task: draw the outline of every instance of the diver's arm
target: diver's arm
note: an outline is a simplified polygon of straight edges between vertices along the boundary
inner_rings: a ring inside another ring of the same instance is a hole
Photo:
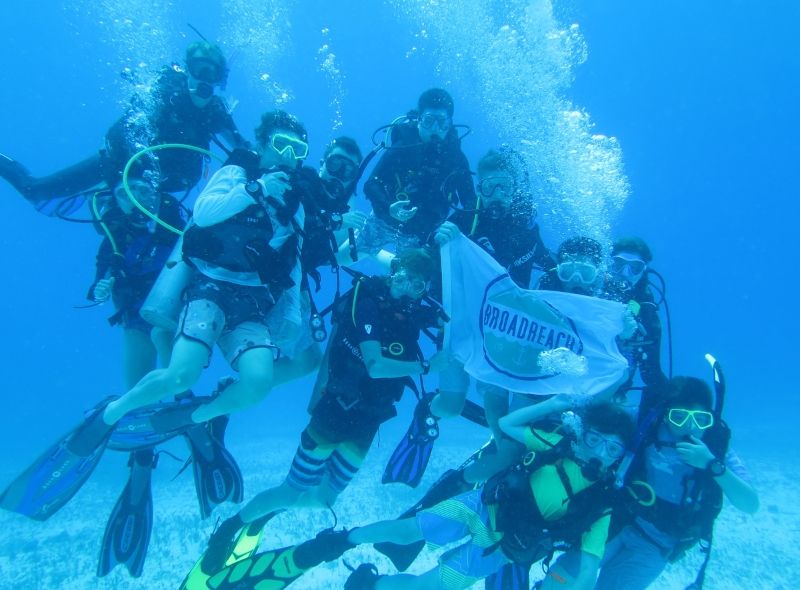
[[[229,126],[225,126],[219,130],[218,135],[222,138],[225,143],[234,149],[250,149],[251,144],[241,135],[231,117]]]
[[[539,403],[521,408],[504,416],[499,419],[499,426],[502,431],[511,438],[521,443],[525,444],[526,438],[526,433],[529,429],[529,425],[542,419],[551,414],[562,412],[572,407],[574,397],[566,394],[560,394]]]
[[[379,218],[384,220],[390,217],[389,206],[398,199],[396,192],[399,188],[400,181],[398,175],[402,168],[399,156],[390,150],[383,154],[376,165],[370,177],[363,186],[363,193],[372,206],[374,214]],[[390,194],[390,187],[395,187],[395,191]]]
[[[646,333],[645,336],[646,342],[642,348],[643,356],[639,368],[642,380],[646,386],[662,388],[666,386],[667,378],[661,367],[662,326],[655,305],[651,302],[646,302],[642,304],[639,318]]]
[[[396,378],[419,375],[424,373],[422,363],[418,361],[405,361],[397,360],[385,357],[382,353],[381,346],[379,341],[362,341],[359,346],[366,367],[370,378],[374,379],[387,378]]]
[[[220,223],[256,203],[252,196],[244,189],[247,181],[245,170],[238,166],[231,165],[222,167],[214,174],[206,187],[196,200],[193,211],[193,222],[200,227],[206,227]]]
[[[600,559],[594,555],[581,550],[578,572],[574,575],[566,570],[557,562],[550,568],[547,575],[542,581],[541,589],[546,590],[564,589],[568,588],[572,590],[589,590],[594,587],[599,569]]]
[[[759,499],[756,490],[748,483],[734,473],[730,469],[726,469],[725,473],[715,479],[722,489],[725,495],[734,507],[749,514],[753,514],[759,509]]]
[[[732,465],[727,456],[722,458],[727,468],[723,474],[714,478],[730,502],[737,508],[749,514],[755,513],[759,507],[759,501],[757,493],[753,487],[734,471],[738,469]],[[690,440],[676,443],[675,448],[681,460],[692,467],[702,470],[707,469],[711,462],[717,459],[702,440],[694,436],[689,436]]]

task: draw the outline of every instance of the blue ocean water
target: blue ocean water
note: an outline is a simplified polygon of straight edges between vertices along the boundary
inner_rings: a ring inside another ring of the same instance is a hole
[[[332,136],[352,134],[367,150],[372,130],[410,109],[423,89],[443,85],[456,99],[456,120],[473,128],[463,145],[471,163],[502,140],[526,148],[545,179],[539,219],[550,247],[579,230],[610,238],[633,233],[646,239],[655,253],[654,266],[666,277],[672,318],[675,374],[709,375],[703,354],[711,351],[724,365],[730,385],[726,413],[744,457],[782,456],[791,450],[798,406],[790,370],[794,358],[796,267],[797,155],[800,53],[795,50],[793,25],[800,15],[797,3],[729,1],[651,3],[622,1],[445,2],[400,0],[382,2],[203,0],[164,3],[48,0],[33,7],[23,2],[5,6],[0,28],[0,150],[22,160],[36,175],[54,171],[94,152],[133,89],[118,74],[124,66],[144,73],[181,57],[186,44],[196,39],[187,22],[222,44],[232,61],[227,96],[238,103],[233,117],[249,138],[261,112],[280,106],[298,115],[309,127],[313,163]],[[93,261],[99,237],[89,228],[42,217],[4,183],[0,185],[0,262],[5,276],[0,308],[5,336],[1,363],[6,411],[0,413],[0,471],[5,481],[77,420],[81,411],[103,396],[122,391],[119,333],[106,325],[109,308],[78,309],[93,278]],[[274,394],[269,401],[238,419],[234,435],[240,440],[295,435],[303,425],[308,380]],[[201,385],[206,391],[226,369],[217,362]]]

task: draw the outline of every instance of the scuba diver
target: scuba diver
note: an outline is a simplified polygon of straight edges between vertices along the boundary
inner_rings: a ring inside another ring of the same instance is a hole
[[[282,484],[258,494],[237,514],[220,525],[209,540],[209,547],[187,580],[187,584],[195,586],[195,576],[208,577],[223,569],[229,560],[245,557],[237,546],[245,544],[255,552],[259,542],[253,542],[269,519],[283,510],[300,507],[331,507],[359,470],[382,424],[397,415],[395,405],[406,387],[415,388],[413,378],[438,371],[444,363],[446,353],[438,352],[426,360],[422,355],[418,342],[422,330],[441,326],[438,308],[423,304],[423,298],[437,269],[434,260],[423,250],[414,249],[403,252],[392,261],[392,273],[388,276],[360,277],[355,280],[353,289],[336,303],[333,318],[334,331],[328,342],[321,391],[311,399],[310,422],[303,431],[289,472]]]
[[[536,210],[524,161],[520,154],[506,146],[497,150],[489,150],[478,162],[478,199],[476,210],[458,210],[437,230],[436,241],[441,245],[454,238],[459,231],[481,247],[506,269],[516,284],[525,290],[529,287],[533,268],[550,269],[556,265],[553,256],[542,241],[536,219]],[[477,461],[463,472],[464,478],[473,484],[484,481],[497,470],[506,466],[503,457],[513,461],[520,449],[517,444],[502,435],[498,423],[498,418],[508,413],[510,392],[496,386],[478,382],[475,387],[483,398],[486,417],[496,442],[501,448],[495,453],[485,453],[483,461]],[[452,376],[456,369],[447,370],[448,387],[439,387],[453,400],[448,404],[444,395],[432,403],[437,415],[450,414],[460,409],[457,396],[449,391],[458,380]],[[467,394],[468,378],[461,378],[462,398]],[[526,404],[531,402],[524,396],[518,396],[521,403]],[[441,406],[454,406],[444,410]],[[492,466],[486,465],[488,459]]]
[[[310,167],[302,167],[297,174],[297,184],[302,190],[302,200],[305,212],[301,258],[303,274],[300,291],[301,331],[291,330],[292,338],[279,343],[281,355],[274,367],[274,386],[280,385],[308,374],[317,369],[322,359],[322,353],[319,345],[327,336],[323,321],[314,301],[314,293],[319,292],[322,278],[319,268],[328,265],[336,272],[338,286],[338,265],[346,262],[337,256],[338,244],[347,239],[348,233],[362,228],[366,219],[362,212],[351,210],[350,203],[353,196],[362,155],[357,143],[350,137],[342,136],[331,141],[325,148],[318,173]],[[271,322],[270,331],[278,339],[283,331],[283,326]],[[281,314],[273,314],[273,319],[281,321]],[[348,262],[354,262],[348,249]]]
[[[721,417],[724,397],[724,381],[714,357],[706,356],[714,369],[716,396],[705,381],[692,377],[676,377],[668,381],[666,391],[659,390],[660,395],[644,396],[639,421],[639,431],[632,449],[633,457],[626,474],[620,469],[619,480],[645,482],[652,498],[649,502],[627,502],[628,510],[617,510],[615,516],[618,532],[609,541],[596,586],[597,590],[644,590],[657,578],[667,565],[680,559],[688,549],[700,543],[706,557],[691,588],[701,589],[710,553],[713,525],[722,507],[723,495],[737,508],[749,514],[755,513],[759,506],[758,496],[741,461],[729,445],[731,431]]]
[[[124,380],[127,388],[133,387],[143,376],[156,367],[158,358],[164,364],[168,362],[172,335],[150,325],[140,317],[139,310],[174,246],[179,236],[153,221],[134,206],[121,183],[104,199],[98,193],[92,198],[91,207],[96,230],[104,236],[96,256],[96,277],[87,294],[88,299],[98,304],[111,300],[116,311],[109,319],[109,324],[122,326],[124,335],[123,356]],[[147,180],[146,172],[129,177],[128,186],[138,203],[173,227],[183,228],[185,220],[181,205],[169,193],[157,192]]]
[[[363,564],[352,574],[345,587],[349,590],[380,590],[396,588],[466,588],[496,573],[511,562],[529,569],[532,564],[551,557],[556,545],[580,547],[581,562],[577,572],[566,571],[556,563],[550,569],[541,588],[586,587],[594,580],[606,542],[613,492],[609,482],[614,466],[624,454],[625,446],[634,429],[630,418],[611,404],[587,405],[579,414],[567,413],[569,427],[550,430],[536,424],[556,405],[524,407],[502,418],[499,423],[506,435],[524,444],[529,452],[520,463],[494,476],[481,489],[468,492],[421,511],[414,518],[381,522],[353,529],[346,538],[354,544],[384,542],[410,544],[422,539],[440,547],[468,536],[469,540],[440,556],[438,566],[419,576],[408,575],[380,576],[372,564]]]
[[[108,399],[98,404],[81,425],[61,440],[10,485],[0,500],[0,506],[30,515],[57,510],[81,488],[107,446],[118,423],[138,439],[185,432],[190,436],[199,428],[214,435],[215,428],[224,430],[224,415],[256,403],[267,395],[271,386],[274,348],[267,325],[267,316],[283,293],[299,287],[300,275],[299,251],[304,212],[291,176],[309,152],[305,127],[294,117],[282,111],[265,112],[256,133],[258,152],[235,151],[226,165],[216,172],[195,203],[192,222],[183,236],[182,254],[196,271],[188,287],[169,366],[151,371],[122,397]],[[208,363],[215,342],[240,378],[223,384],[212,397],[190,397],[146,414],[142,420],[126,426],[127,420],[160,399],[183,394],[195,383]],[[205,489],[200,508],[206,517],[218,491],[232,487],[231,497],[241,499],[241,488],[234,484],[242,478],[234,464],[212,453],[225,451],[220,445],[210,448],[193,439],[206,464],[225,463]],[[299,316],[299,310],[281,310]]]
[[[539,226],[536,222],[536,209],[524,161],[519,153],[507,147],[502,147],[498,150],[491,150],[480,159],[477,166],[478,178],[478,198],[476,210],[458,210],[450,217],[450,221],[456,224],[462,233],[479,245],[507,270],[516,284],[523,288],[529,288],[533,268],[548,270],[555,266],[555,260],[541,239]]]
[[[605,546],[613,497],[613,468],[624,454],[626,444],[635,429],[629,415],[609,404],[584,405],[579,411],[562,413],[563,426],[553,429],[552,422],[540,426],[550,410],[571,408],[573,401],[556,398],[560,403],[527,407],[503,417],[501,425],[507,435],[524,444],[530,451],[520,463],[498,474],[483,487],[436,504],[409,518],[382,521],[349,530],[325,531],[312,540],[291,548],[263,552],[232,564],[209,580],[208,588],[224,588],[226,580],[254,588],[274,582],[273,588],[284,588],[283,580],[296,578],[316,564],[333,559],[359,544],[388,542],[405,545],[426,541],[437,548],[469,538],[440,556],[438,565],[424,574],[379,575],[375,566],[366,562],[355,569],[344,586],[346,590],[374,590],[426,588],[465,589],[514,562],[528,569],[532,564],[551,557],[555,547],[579,547],[581,560],[576,574],[553,564],[542,588],[591,587]]]
[[[109,194],[96,193],[92,198],[90,206],[95,227],[103,237],[96,258],[96,277],[87,294],[88,299],[99,305],[111,299],[116,311],[109,319],[111,326],[120,325],[123,330],[123,366],[125,387],[130,388],[151,370],[168,362],[171,348],[171,334],[150,325],[139,316],[139,310],[178,238],[177,234],[157,224],[135,207],[126,190],[130,191],[138,204],[174,227],[183,228],[185,220],[181,206],[170,194],[157,192],[147,179],[150,171],[137,167],[128,180],[127,189],[121,183]],[[151,473],[158,461],[154,445],[131,450],[129,458],[129,479],[110,515],[101,547],[97,576],[105,576],[118,564],[124,564],[132,576],[137,577],[142,574],[152,527]]]
[[[630,339],[620,341],[620,349],[627,358],[632,368],[628,384],[624,385],[623,389],[629,388],[635,376],[635,369],[638,369],[642,381],[651,391],[664,388],[668,379],[661,367],[662,324],[658,314],[658,306],[652,289],[658,291],[665,306],[663,279],[661,287],[651,285],[648,276],[654,272],[660,280],[660,276],[649,268],[652,258],[651,250],[642,239],[634,237],[619,238],[612,244],[611,257],[605,282],[603,297],[626,303],[635,302],[636,331]]]
[[[240,134],[223,99],[214,94],[215,87],[224,87],[228,74],[227,62],[220,48],[206,41],[196,41],[187,48],[184,68],[176,64],[163,68],[149,95],[134,97],[126,113],[110,127],[105,136],[105,145],[97,154],[63,170],[44,177],[35,177],[20,163],[0,153],[0,175],[40,211],[49,215],[63,216],[75,211],[83,204],[87,195],[98,188],[116,186],[129,159],[144,147],[176,143],[206,149],[219,136],[233,148],[247,147],[247,143]],[[204,157],[195,151],[183,150],[160,150],[158,157],[152,157],[152,163],[158,171],[156,183],[158,191],[188,193],[201,179]]]
[[[522,288],[528,288],[533,268],[550,269],[555,265],[553,257],[541,240],[539,227],[535,220],[536,212],[524,160],[517,152],[502,146],[499,150],[489,150],[478,162],[478,201],[475,209],[459,209],[436,230],[435,238],[440,247],[462,233],[480,246],[508,271],[512,279]],[[522,449],[519,444],[503,435],[497,420],[509,412],[509,399],[513,394],[502,388],[478,381],[475,388],[482,397],[485,417],[493,436],[494,446],[463,469],[449,471],[431,490],[435,494],[451,495],[471,489],[515,461]],[[442,418],[458,415],[463,411],[470,380],[458,363],[454,362],[441,373],[439,392],[430,403],[431,411],[435,416]],[[531,403],[530,397],[514,395],[516,408]]]
[[[460,147],[460,138],[452,120],[454,109],[452,97],[443,89],[433,88],[422,93],[418,100],[417,110],[410,112],[405,121],[390,126],[391,142],[375,167],[363,190],[373,209],[372,214],[358,238],[359,248],[369,255],[375,256],[384,245],[394,245],[394,249],[417,247],[429,243],[437,227],[449,217],[451,206],[474,208],[476,200],[468,162]]]
[[[601,272],[601,268],[603,260],[603,249],[600,243],[591,238],[580,236],[567,239],[559,247],[556,258],[557,265],[541,276],[536,288],[540,289],[572,293],[591,296],[599,296],[603,283],[604,278]]]

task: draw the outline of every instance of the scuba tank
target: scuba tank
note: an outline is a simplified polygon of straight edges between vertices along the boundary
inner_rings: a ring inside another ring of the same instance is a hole
[[[192,277],[194,272],[182,259],[182,251],[183,237],[181,236],[176,243],[174,248],[140,310],[141,317],[150,324],[173,332],[177,330],[177,323],[183,302],[182,296]]]

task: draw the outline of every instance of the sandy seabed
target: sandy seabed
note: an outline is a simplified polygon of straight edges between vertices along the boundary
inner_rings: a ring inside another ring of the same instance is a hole
[[[190,470],[173,480],[180,465],[163,455],[153,477],[154,527],[143,575],[134,580],[122,566],[104,578],[95,578],[99,547],[108,516],[123,486],[126,472],[124,455],[108,452],[93,478],[68,505],[44,524],[7,512],[0,513],[0,589],[45,590],[99,589],[146,590],[176,589],[201,553],[217,519],[234,513],[235,505],[221,506],[212,518],[200,521]],[[787,466],[787,458],[749,454],[745,457],[761,497],[761,510],[753,517],[726,506],[717,522],[714,547],[705,585],[707,590],[740,588],[757,589],[794,589],[800,587],[800,513],[796,456]],[[380,485],[381,471],[393,447],[385,442],[371,452],[363,468],[350,487],[341,496],[335,508],[339,526],[351,527],[397,515],[416,500],[445,468],[456,466],[476,448],[471,440],[442,440],[437,446],[425,478],[417,491],[398,484]],[[244,474],[246,497],[280,482],[287,471],[297,439],[271,440],[269,451],[257,444],[231,445]],[[333,514],[322,509],[279,515],[269,524],[262,548],[280,547],[296,543],[333,524]],[[341,560],[317,567],[292,585],[292,589],[342,588],[349,571]],[[682,589],[693,579],[702,557],[696,550],[668,569],[652,586],[653,590]],[[382,574],[394,571],[389,561],[368,546],[349,551],[344,558],[351,566],[368,561],[376,563]],[[425,551],[409,571],[413,573],[427,571],[435,562],[436,554]],[[176,440],[169,449],[185,456],[185,448]],[[3,471],[3,483],[15,474]]]

